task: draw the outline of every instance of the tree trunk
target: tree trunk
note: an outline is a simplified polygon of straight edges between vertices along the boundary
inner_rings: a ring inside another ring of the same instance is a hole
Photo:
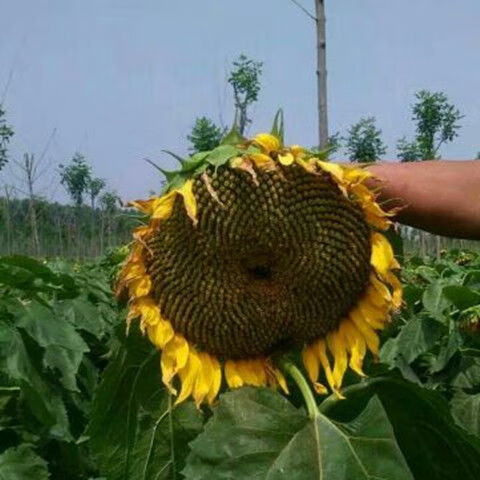
[[[327,101],[327,80],[326,57],[326,22],[324,0],[315,0],[316,16],[317,51],[317,78],[318,100],[318,115],[319,149],[325,149],[328,147],[328,124]]]

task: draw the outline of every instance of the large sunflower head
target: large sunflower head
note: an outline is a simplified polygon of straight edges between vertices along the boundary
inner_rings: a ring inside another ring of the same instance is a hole
[[[326,393],[327,389],[319,380],[321,369],[330,388],[340,397],[343,377],[348,366],[360,375],[367,349],[377,356],[379,340],[377,335],[401,301],[401,285],[392,271],[398,267],[389,242],[381,232],[390,226],[389,215],[377,204],[374,194],[364,183],[371,175],[365,170],[322,161],[321,157],[298,146],[284,147],[276,135],[258,134],[253,140],[219,147],[212,151],[200,153],[183,162],[180,171],[169,173],[165,195],[131,203],[148,217],[148,223],[135,231],[133,247],[119,277],[119,290],[127,289],[129,296],[129,321],[139,317],[141,328],[161,352],[162,381],[177,395],[177,403],[192,395],[198,405],[205,401],[213,402],[224,378],[231,388],[249,385],[287,388],[282,374],[277,365],[277,358],[293,349],[301,349],[305,368],[317,392]]]

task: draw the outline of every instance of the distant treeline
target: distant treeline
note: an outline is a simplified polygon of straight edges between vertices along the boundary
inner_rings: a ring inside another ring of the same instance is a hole
[[[109,248],[130,242],[132,235],[132,230],[139,222],[132,210],[126,210],[113,205],[106,209],[66,205],[39,199],[34,201],[33,210],[31,201],[27,199],[10,198],[3,196],[0,200],[0,255],[20,254],[41,257],[54,257],[58,256],[79,259],[96,257],[106,252]]]

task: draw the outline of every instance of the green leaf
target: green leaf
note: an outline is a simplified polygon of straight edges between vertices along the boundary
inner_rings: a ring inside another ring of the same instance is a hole
[[[31,413],[43,428],[47,429],[53,437],[68,441],[72,439],[69,428],[69,424],[65,406],[60,395],[47,381],[36,364],[34,359],[26,346],[23,338],[19,331],[0,322],[0,357],[4,356],[4,366],[5,372],[21,389],[24,400]]]
[[[192,452],[183,473],[188,480],[212,480],[232,478],[239,480],[255,478],[273,480],[310,480],[314,478],[322,478],[330,480],[360,479],[413,479],[395,441],[392,429],[379,400],[374,397],[364,410],[351,422],[341,423],[335,422],[322,415],[314,420],[308,419],[302,410],[298,410],[280,395],[266,389],[243,388],[223,395],[210,421],[206,424],[205,431],[191,443]]]
[[[221,146],[224,145],[231,145],[235,146],[239,144],[243,144],[244,143],[246,139],[240,134],[237,123],[237,116],[236,114],[235,119],[233,125],[231,129],[225,136],[222,140],[221,142]]]
[[[205,163],[206,159],[210,154],[212,152],[208,151],[204,151],[206,152],[199,152],[193,155],[183,163],[182,170],[184,172],[188,172],[196,169],[201,165]]]
[[[444,318],[443,313],[450,304],[449,300],[443,295],[444,284],[439,281],[429,285],[424,291],[422,300],[425,308],[433,317],[439,320],[443,320]]]
[[[458,388],[469,390],[480,388],[480,357],[467,355],[463,355],[458,368],[458,372],[450,383],[451,386]]]
[[[445,343],[441,346],[438,354],[435,360],[430,369],[430,373],[435,373],[439,372],[445,368],[451,359],[459,350],[463,344],[463,339],[458,329],[459,328],[454,327],[449,333]]]
[[[273,125],[271,130],[271,134],[277,138],[281,143],[282,146],[284,143],[284,118],[283,109],[280,108],[276,113],[274,118]]]
[[[89,351],[89,347],[71,324],[61,318],[56,316],[52,310],[36,302],[32,302],[28,307],[24,314],[17,320],[17,326],[25,330],[45,351],[43,360],[44,364],[47,368],[58,369],[62,376],[60,380],[66,389],[74,391],[78,390],[76,382],[76,375],[84,353]]]
[[[439,276],[438,272],[433,268],[428,266],[422,265],[415,269],[415,273],[421,277],[423,279],[430,283],[432,283],[438,280]]]
[[[451,302],[457,308],[460,310],[463,310],[473,306],[480,305],[480,293],[476,292],[473,290],[465,286],[455,285],[451,285],[443,288],[443,294],[447,300]]]
[[[7,450],[0,455],[0,480],[48,480],[50,477],[47,467],[47,463],[40,457],[29,447],[24,445],[15,448],[11,448]]]
[[[188,444],[199,432],[202,426],[202,419],[191,402],[186,402],[175,408],[171,409],[169,393],[161,382],[158,352],[153,349],[146,338],[141,337],[136,328],[131,333],[118,349],[106,370],[95,396],[90,422],[87,432],[90,438],[89,445],[100,470],[109,480],[172,479],[183,467],[185,458],[188,452]]]
[[[415,478],[433,480],[477,480],[480,476],[480,440],[468,434],[456,424],[451,415],[448,403],[439,393],[422,388],[404,380],[389,378],[375,378],[367,381],[362,385],[357,385],[343,389],[347,399],[342,402],[330,397],[321,404],[322,410],[338,421],[351,418],[352,414],[361,410],[373,395],[378,396],[393,427],[398,444]]]
[[[422,354],[426,352],[440,339],[443,328],[442,324],[428,317],[414,317],[403,326],[398,336],[394,339],[389,339],[387,348],[382,348],[381,357],[382,361],[392,366],[396,365],[396,357],[402,356],[409,365],[411,363]]]
[[[451,400],[452,415],[459,425],[472,434],[480,438],[480,394],[469,395],[459,391]]]
[[[222,166],[232,158],[233,158],[239,154],[239,150],[235,147],[231,145],[220,145],[220,146],[211,151],[207,158],[207,162],[212,165],[216,167]]]

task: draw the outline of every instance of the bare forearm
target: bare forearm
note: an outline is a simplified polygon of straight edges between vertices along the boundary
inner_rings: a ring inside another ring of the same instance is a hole
[[[396,217],[399,222],[435,233],[451,237],[462,238],[480,239],[480,160],[472,161],[427,161],[411,163],[381,163],[367,168],[379,179],[372,181],[372,185],[380,187],[379,192],[379,203],[385,203],[386,208],[396,206],[402,207]]]

